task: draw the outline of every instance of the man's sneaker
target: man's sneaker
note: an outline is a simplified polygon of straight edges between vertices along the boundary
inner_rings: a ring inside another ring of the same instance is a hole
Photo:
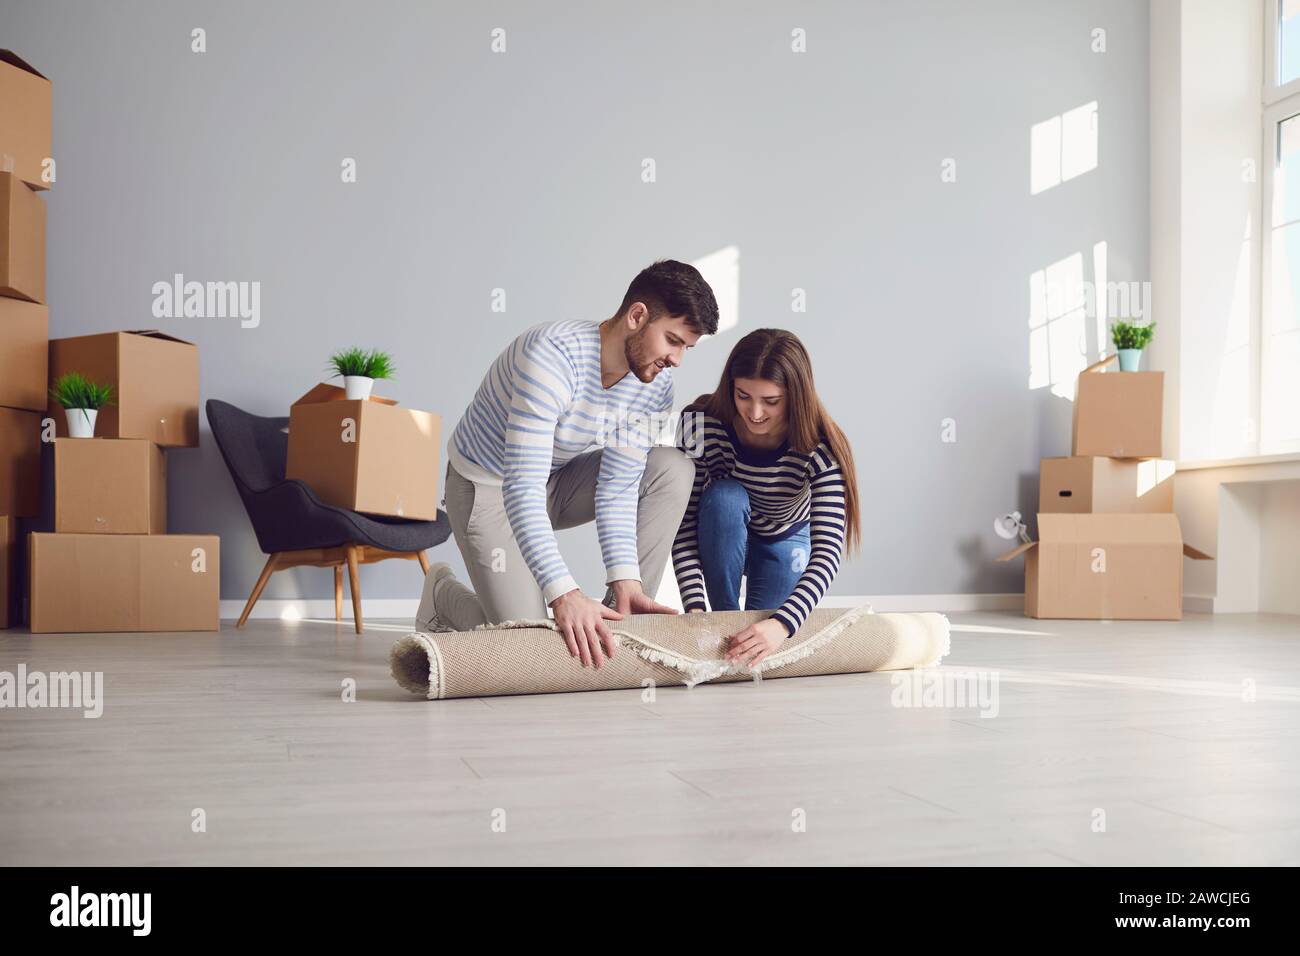
[[[435,596],[438,584],[443,580],[454,577],[451,567],[446,562],[439,562],[431,565],[425,579],[420,602],[415,620],[415,628],[419,631],[430,633],[455,631],[455,627],[438,615]]]

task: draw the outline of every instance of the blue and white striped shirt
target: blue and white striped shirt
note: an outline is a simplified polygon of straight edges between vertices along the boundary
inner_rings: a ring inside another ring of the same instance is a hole
[[[609,389],[602,387],[599,323],[567,321],[532,327],[515,339],[494,362],[453,433],[447,453],[455,470],[477,484],[500,484],[510,528],[547,604],[578,586],[561,557],[547,509],[547,486],[550,476],[567,462],[592,449],[602,450],[594,504],[598,537],[608,580],[640,579],[636,532],[639,490],[648,452],[673,404],[672,369],[664,368],[651,383],[643,383],[631,372]]]

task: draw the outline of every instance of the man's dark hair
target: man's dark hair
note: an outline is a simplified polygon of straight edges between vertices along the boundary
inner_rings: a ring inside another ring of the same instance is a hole
[[[693,332],[712,335],[717,332],[719,317],[718,306],[712,290],[696,268],[688,264],[673,260],[661,260],[642,270],[633,280],[618,311],[621,316],[634,302],[641,302],[647,306],[651,321],[664,316],[684,317]]]

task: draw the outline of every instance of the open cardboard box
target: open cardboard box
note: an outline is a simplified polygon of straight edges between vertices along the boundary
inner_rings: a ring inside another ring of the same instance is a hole
[[[1088,367],[1078,375],[1076,396],[1073,408],[1072,455],[1126,458],[1159,458],[1163,454],[1162,437],[1164,372],[1107,372],[1104,367],[1117,360],[1118,355],[1111,355]]]
[[[1146,514],[1078,514],[1038,513],[1039,541],[1022,544],[996,560],[1005,562],[1025,554],[1025,613],[1028,617],[1061,619],[1178,620],[1182,618],[1183,557],[1212,561],[1211,556],[1183,543],[1177,515],[1170,513]]]
[[[437,518],[440,417],[432,413],[397,407],[394,401],[373,396],[368,400],[348,400],[343,389],[322,382],[291,405],[286,477],[303,481],[323,502],[363,513],[426,520]]]
[[[197,346],[155,330],[133,330],[50,340],[49,345],[49,377],[51,386],[63,374],[76,370],[97,383],[113,386],[113,404],[100,409],[94,430],[97,437],[145,439],[164,446],[197,447],[199,442],[199,359]],[[65,410],[51,403],[49,409],[59,436],[68,435]]]
[[[44,201],[25,183],[13,173],[0,171],[0,294],[39,303],[45,301],[45,259],[46,207]]]
[[[48,306],[0,296],[0,406],[44,412],[48,404]]]
[[[10,170],[31,187],[40,190],[48,189],[52,183],[46,179],[45,161],[51,157],[52,104],[51,82],[11,50],[0,50],[0,169]]]
[[[29,535],[30,621],[32,633],[214,631],[219,629],[219,538],[209,535],[34,534]]]
[[[1040,484],[1039,511],[1053,513],[1161,513],[1174,511],[1174,484],[1175,462],[1167,459],[1123,459],[1089,456],[1043,458],[1040,463]]]
[[[142,440],[94,438],[84,439],[59,438],[53,443],[55,533],[134,534],[166,534],[166,463],[161,449],[152,442]]]

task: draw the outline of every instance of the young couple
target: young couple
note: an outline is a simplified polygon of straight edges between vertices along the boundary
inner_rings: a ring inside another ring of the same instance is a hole
[[[857,479],[848,442],[816,395],[809,356],[792,332],[759,329],[739,340],[728,358],[716,391],[699,398],[682,413],[677,447],[654,445],[655,429],[637,423],[664,421],[674,405],[672,371],[702,335],[717,333],[718,311],[713,292],[695,267],[667,259],[644,269],[632,282],[617,312],[602,323],[567,321],[534,327],[516,338],[494,362],[449,440],[445,508],[474,589],[458,582],[446,563],[434,564],[427,575],[416,621],[421,631],[468,630],[487,623],[545,619],[549,608],[571,656],[597,668],[616,651],[608,623],[631,613],[677,613],[653,600],[670,552],[686,611],[738,610],[741,579],[746,578],[746,608],[771,610],[769,617],[728,637],[728,657],[753,665],[778,649],[826,593],[846,549],[859,545]],[[594,520],[608,580],[603,603],[583,594],[562,559],[554,532]]]

